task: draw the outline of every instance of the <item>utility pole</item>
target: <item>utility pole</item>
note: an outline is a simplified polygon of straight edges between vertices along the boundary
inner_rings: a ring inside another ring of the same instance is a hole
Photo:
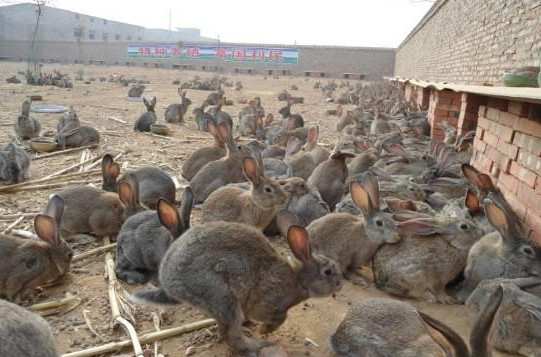
[[[171,21],[172,15],[172,11],[170,8],[169,13],[169,31],[171,31]]]

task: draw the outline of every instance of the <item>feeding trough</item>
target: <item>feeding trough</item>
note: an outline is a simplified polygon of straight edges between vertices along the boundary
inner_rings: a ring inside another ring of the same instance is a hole
[[[167,125],[163,124],[161,124],[155,123],[157,124],[152,124],[150,127],[152,133],[160,135],[169,135],[170,133],[170,129]]]
[[[37,138],[29,140],[29,145],[32,150],[39,152],[51,152],[55,150],[58,146],[57,142],[53,140],[48,138],[40,137],[41,138]]]
[[[48,114],[55,113],[63,113],[68,111],[68,108],[64,106],[51,104],[44,104],[42,105],[36,105],[32,106],[31,111],[35,113],[44,113]]]

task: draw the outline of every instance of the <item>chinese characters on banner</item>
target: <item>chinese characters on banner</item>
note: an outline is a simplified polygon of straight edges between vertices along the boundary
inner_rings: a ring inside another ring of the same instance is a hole
[[[299,53],[299,49],[289,48],[265,48],[243,47],[195,46],[157,45],[128,45],[127,50],[128,57],[133,58],[177,58],[199,60],[215,60],[245,62],[263,62],[286,63],[298,64]]]

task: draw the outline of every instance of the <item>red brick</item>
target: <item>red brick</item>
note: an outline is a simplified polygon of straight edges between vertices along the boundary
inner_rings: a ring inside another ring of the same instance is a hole
[[[507,126],[512,128],[516,128],[517,125],[519,120],[519,116],[515,114],[502,111],[501,110],[499,117],[499,123]]]
[[[452,98],[443,97],[439,97],[438,100],[437,105],[439,106],[443,104],[450,104],[448,105],[452,104]]]
[[[479,141],[477,137],[474,140],[473,145],[476,150],[482,153],[484,153],[486,149],[487,145],[484,141],[480,140]]]
[[[509,101],[507,100],[496,98],[491,97],[491,98],[488,99],[487,107],[490,107],[501,110],[507,110],[509,105]]]
[[[517,161],[523,166],[536,173],[536,174],[541,175],[541,158],[529,152],[522,149],[521,148],[517,157]]]
[[[541,120],[541,104],[533,104],[532,103],[530,112],[528,116],[530,119]]]
[[[449,90],[442,90],[444,91],[439,91],[437,92],[437,96],[440,98],[451,98],[451,99],[456,97],[461,98],[461,93],[456,92]]]
[[[502,188],[505,188],[506,191],[514,195],[517,195],[518,191],[518,183],[519,183],[518,179],[511,175],[503,173],[500,173],[499,181]]]
[[[525,217],[527,208],[526,207],[522,202],[518,200],[516,196],[512,194],[505,189],[502,189],[502,194],[503,192],[506,199],[506,200],[509,204],[517,216],[521,221],[523,221]]]
[[[500,138],[504,141],[508,143],[512,143],[513,142],[513,138],[514,130],[511,128],[504,125],[499,124],[495,123],[492,127],[493,132]]]
[[[481,117],[486,117],[486,113],[487,109],[486,105],[481,105],[480,107],[479,105],[478,116]]]
[[[478,152],[477,155],[477,163],[473,165],[478,169],[483,172],[488,173],[491,171],[493,165],[493,161],[488,158],[485,154]]]
[[[535,231],[541,231],[541,217],[537,214],[539,213],[532,210],[533,209],[528,208],[525,216],[524,221],[528,227]]]
[[[508,144],[499,140],[497,149],[507,157],[512,160],[516,160],[518,155],[519,148],[515,145],[511,144]]]
[[[540,245],[541,245],[541,230],[537,231],[533,230],[531,230],[529,236],[529,238]]]
[[[501,160],[502,156],[502,155],[498,150],[493,147],[489,145],[490,146],[487,146],[485,153],[488,158],[494,162],[498,162]]]
[[[483,141],[494,148],[498,147],[498,137],[491,132],[490,131],[486,131],[484,134],[484,137]]]
[[[527,208],[533,212],[541,212],[541,195],[537,194],[534,190],[525,184],[519,181],[518,185],[517,194],[518,200],[522,202]]]
[[[483,140],[485,130],[483,128],[479,127],[476,128],[476,133],[475,138],[481,140]]]
[[[508,112],[514,114],[519,115],[517,116],[527,117],[530,111],[530,103],[521,102],[515,101],[510,101],[508,107]]]
[[[488,107],[487,110],[486,117],[492,121],[496,121],[497,122],[499,121],[500,111],[499,109],[491,107]]]
[[[532,188],[536,187],[535,186],[537,175],[523,166],[519,163],[515,161],[514,160],[511,164],[510,170],[509,170],[512,175],[516,177],[520,180],[525,183]]]
[[[449,112],[448,110],[440,109],[438,105],[438,108],[434,111],[434,115],[436,118],[447,117],[449,116]]]
[[[486,130],[490,129],[491,123],[492,122],[483,116],[479,116],[478,121],[478,126]]]
[[[541,137],[541,122],[525,118],[520,118],[516,130],[536,137]]]

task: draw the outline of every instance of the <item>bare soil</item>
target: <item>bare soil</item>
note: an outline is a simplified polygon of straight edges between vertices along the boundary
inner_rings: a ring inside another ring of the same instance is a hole
[[[188,96],[194,103],[190,108],[186,126],[173,126],[172,140],[133,132],[133,123],[144,110],[144,104],[127,101],[128,88],[115,83],[101,83],[97,80],[87,84],[75,80],[73,89],[31,86],[24,84],[8,84],[3,80],[15,72],[27,69],[25,63],[0,63],[0,145],[12,141],[12,123],[19,115],[22,102],[30,95],[43,95],[43,103],[75,106],[82,121],[95,127],[101,134],[100,147],[92,152],[97,159],[104,153],[116,154],[127,151],[120,161],[127,170],[146,165],[156,165],[176,176],[182,186],[186,184],[180,175],[180,169],[186,157],[197,148],[214,142],[209,134],[196,131],[191,112],[210,92],[188,90]],[[123,328],[112,328],[103,255],[73,264],[71,272],[57,285],[29,294],[22,304],[28,306],[35,303],[61,299],[68,293],[76,295],[81,303],[74,309],[46,317],[53,328],[60,351],[66,353],[128,338]],[[363,289],[346,282],[335,298],[311,299],[291,309],[288,319],[280,329],[267,338],[282,345],[291,357],[304,356],[332,356],[328,346],[328,339],[343,318],[350,304],[371,297],[388,296],[373,286]],[[289,92],[305,98],[305,103],[293,106],[293,111],[302,114],[308,126],[318,124],[321,129],[321,142],[328,144],[336,142],[337,136],[334,129],[335,117],[325,116],[326,110],[335,108],[334,104],[325,103],[320,91],[312,89],[316,79],[293,78],[265,79],[261,76],[228,75],[230,80],[242,82],[245,89],[239,92],[226,88],[227,99],[233,99],[235,104],[223,109],[235,117],[244,104],[238,104],[237,99],[260,96],[267,112],[276,114],[283,103],[276,99],[278,92],[296,83],[300,90]],[[187,81],[195,76],[208,77],[213,74],[173,70],[98,66],[84,66],[85,79],[118,73],[130,78],[149,80],[144,96],[156,96],[158,103],[156,107],[158,118],[163,120],[165,106],[180,100],[173,80]],[[195,346],[197,356],[235,356],[220,339],[216,326],[163,341],[160,351],[166,356],[184,356],[187,347]],[[1,217],[8,214],[41,212],[50,194],[65,187],[0,194],[0,232],[16,220]],[[464,306],[447,306],[425,302],[407,300],[413,305],[447,323],[467,339],[469,328]],[[163,329],[178,326],[207,318],[198,308],[183,303],[175,307],[165,309],[161,315]],[[81,152],[53,157],[32,162],[30,179],[37,179],[79,162]],[[136,306],[136,330],[141,334],[153,331],[152,314],[157,308]],[[82,237],[71,244],[76,254],[101,246],[101,242],[90,237]],[[60,114],[33,114],[43,125],[43,132],[54,132]],[[47,65],[42,69],[46,72],[58,69],[74,78],[79,66]],[[32,230],[33,217],[27,217],[15,228]],[[270,239],[282,252],[287,250],[285,243],[277,236]],[[85,310],[97,335],[91,332],[83,316]],[[134,354],[127,350],[110,354],[110,356],[129,356]],[[135,291],[143,287],[122,284],[127,291]],[[247,332],[258,336],[256,326],[249,326]],[[195,208],[193,220],[196,224],[201,212]],[[126,121],[127,125],[108,119],[110,117]],[[506,356],[496,352],[494,356]],[[91,179],[100,178],[95,174]]]

